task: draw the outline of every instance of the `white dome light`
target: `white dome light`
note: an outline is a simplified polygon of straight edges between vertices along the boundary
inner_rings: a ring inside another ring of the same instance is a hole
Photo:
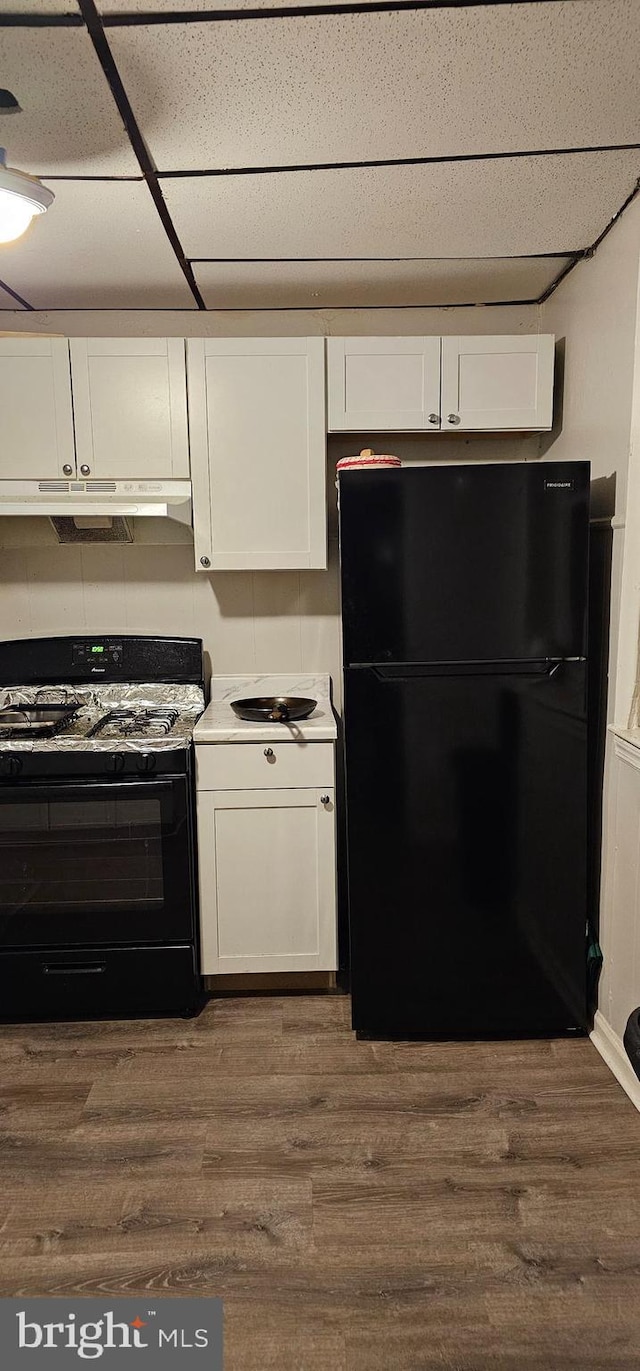
[[[54,194],[36,178],[15,169],[6,167],[4,149],[0,149],[0,244],[13,242],[24,233],[35,216],[44,213],[54,199]]]

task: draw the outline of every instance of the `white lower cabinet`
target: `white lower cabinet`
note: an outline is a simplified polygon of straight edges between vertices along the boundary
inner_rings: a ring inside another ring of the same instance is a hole
[[[274,782],[262,789],[201,789],[199,780],[197,797],[202,969],[204,974],[330,970],[337,968],[335,796],[333,764],[326,785],[289,788]],[[229,784],[227,752],[263,753],[263,747],[223,745],[196,749],[208,765],[197,768],[208,780],[215,767],[215,754],[220,754],[221,768]],[[299,752],[294,743],[279,749],[285,756],[289,748]],[[313,744],[304,750],[313,758]]]

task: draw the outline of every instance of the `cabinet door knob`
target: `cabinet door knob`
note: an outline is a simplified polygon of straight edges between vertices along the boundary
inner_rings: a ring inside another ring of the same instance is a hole
[[[73,475],[73,468],[71,464],[65,463],[62,468],[64,476],[69,476]]]
[[[210,559],[205,556],[200,557],[200,562],[203,567],[208,568],[210,565]]]
[[[332,798],[328,795],[322,795],[321,798],[321,804],[326,805],[330,803],[330,798]]]
[[[91,474],[91,468],[86,464],[82,464],[80,468],[81,474],[85,476]]]
[[[448,422],[451,424],[458,424],[460,421],[460,415],[453,413],[448,414]]]
[[[264,754],[265,758],[270,759],[274,756],[274,750],[270,747],[264,748]]]
[[[436,413],[432,413],[428,415],[429,423],[434,424],[434,425],[439,423],[440,416]]]

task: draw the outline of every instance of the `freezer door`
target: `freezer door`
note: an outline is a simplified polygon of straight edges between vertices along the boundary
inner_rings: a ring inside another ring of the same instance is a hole
[[[589,464],[544,462],[425,467],[344,472],[340,478],[340,524],[344,663],[510,660],[585,656],[588,531]]]
[[[557,1035],[586,1027],[586,674],[584,662],[552,665],[540,664],[511,671],[403,676],[382,668],[346,671],[346,761],[350,934],[354,1028],[373,1036],[475,1037]]]

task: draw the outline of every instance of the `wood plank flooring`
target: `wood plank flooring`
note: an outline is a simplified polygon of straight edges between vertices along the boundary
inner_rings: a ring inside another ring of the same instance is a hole
[[[225,1303],[225,1371],[559,1371],[636,1371],[640,1368],[640,1118],[588,1041],[455,1044],[357,1043],[351,1031],[346,997],[314,995],[213,1000],[198,1020],[0,1027],[0,1294],[221,1294]]]

